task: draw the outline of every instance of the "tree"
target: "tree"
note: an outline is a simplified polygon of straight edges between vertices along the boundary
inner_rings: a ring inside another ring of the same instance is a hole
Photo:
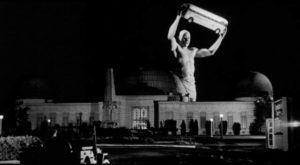
[[[177,129],[177,121],[175,120],[171,120],[171,127],[172,135],[176,135]]]
[[[13,101],[4,107],[3,115],[5,116],[3,121],[4,129],[3,131],[5,135],[25,135],[31,133],[31,124],[28,119],[28,113],[29,107],[25,107],[21,106],[23,104],[22,103],[14,101]]]
[[[168,132],[170,132],[173,134],[171,135],[176,135],[177,130],[176,125],[176,120],[170,119],[169,119],[165,121],[165,130],[168,135]]]
[[[234,135],[239,135],[240,133],[241,127],[240,123],[235,122],[232,127],[232,129],[234,133]]]
[[[206,120],[205,125],[206,135],[211,135],[211,128],[212,122],[210,120]]]
[[[180,126],[181,128],[181,135],[186,135],[186,127],[185,120],[182,120],[182,122]]]
[[[151,124],[149,120],[146,120],[147,129],[150,130],[151,128]]]
[[[194,135],[198,135],[199,128],[198,123],[198,121],[196,119],[194,122]]]
[[[221,129],[221,123],[220,121],[219,128],[221,134],[221,131],[223,135],[226,135],[227,131],[227,122],[228,121],[224,120],[222,122],[222,128],[224,129]]]
[[[254,114],[255,118],[253,122],[250,126],[249,129],[250,130],[250,134],[256,135],[260,135],[264,134],[265,130],[264,129],[265,123],[265,119],[271,117],[271,107],[273,99],[272,96],[269,95],[268,92],[262,92],[261,97],[255,101],[255,105]]]
[[[249,127],[249,133],[252,135],[259,135],[259,133],[260,125],[256,122],[255,121],[251,123]]]
[[[28,112],[30,109],[29,107],[25,107],[17,106],[15,110],[16,112],[16,134],[19,135],[23,135],[30,134],[31,132],[31,124],[28,119]]]
[[[192,135],[194,134],[194,121],[192,118],[189,123],[189,134]]]
[[[162,121],[160,121],[160,129],[164,129],[164,126]]]
[[[159,130],[160,134],[164,134],[165,133],[165,129],[163,123],[163,121],[160,121],[160,125]]]

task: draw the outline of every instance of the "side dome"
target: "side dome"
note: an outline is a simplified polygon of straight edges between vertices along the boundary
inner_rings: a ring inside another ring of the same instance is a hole
[[[273,96],[273,87],[270,80],[263,74],[259,72],[256,72],[252,71],[243,75],[238,82],[236,88],[235,100],[240,101],[254,101],[259,97],[263,96],[264,95],[268,95]]]

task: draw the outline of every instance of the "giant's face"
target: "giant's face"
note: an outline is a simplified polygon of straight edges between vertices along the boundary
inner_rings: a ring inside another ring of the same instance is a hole
[[[181,39],[181,42],[182,46],[186,47],[189,46],[191,38],[191,37],[190,33],[186,31],[183,35]]]

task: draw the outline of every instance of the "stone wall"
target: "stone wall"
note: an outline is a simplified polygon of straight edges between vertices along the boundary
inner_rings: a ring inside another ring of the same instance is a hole
[[[171,118],[177,121],[178,132],[180,132],[180,124],[184,119],[188,130],[188,120],[192,115],[193,120],[197,120],[199,128],[199,134],[205,134],[205,128],[201,129],[200,124],[200,116],[201,112],[205,115],[205,119],[208,120],[212,119],[216,119],[217,115],[222,114],[224,115],[223,120],[229,121],[227,120],[229,119],[228,115],[232,116],[230,120],[232,120],[232,123],[239,122],[242,126],[242,115],[245,116],[243,119],[244,128],[241,129],[241,134],[249,134],[249,128],[250,124],[254,119],[254,109],[255,107],[254,102],[188,102],[190,103],[182,102],[167,102],[161,101],[163,102],[159,102],[159,122],[164,121]],[[232,130],[230,126],[228,126],[227,133],[232,135]],[[214,130],[218,132],[219,131],[215,126]],[[187,116],[189,112],[189,117]]]
[[[32,125],[32,129],[36,129],[38,125],[38,122],[40,122],[38,118],[43,118],[43,120],[47,120],[53,118],[54,114],[55,116],[55,121],[51,121],[51,125],[58,124],[63,127],[63,118],[67,113],[68,115],[68,123],[72,123],[74,127],[75,126],[78,118],[79,113],[82,113],[81,117],[82,123],[85,122],[89,124],[90,122],[90,116],[93,115],[94,117],[94,121],[100,120],[103,115],[102,106],[103,102],[98,102],[100,103],[34,103],[26,104],[23,106],[27,106],[31,109],[28,111],[29,119],[30,120]]]

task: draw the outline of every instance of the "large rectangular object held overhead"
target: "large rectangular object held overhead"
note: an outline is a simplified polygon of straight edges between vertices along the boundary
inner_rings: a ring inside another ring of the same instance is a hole
[[[186,3],[181,6],[182,16],[182,17],[186,19],[190,22],[192,22],[205,27],[216,32],[217,34],[224,33],[225,30],[227,29],[228,21],[224,18],[208,11],[203,9],[199,7],[189,3]]]

